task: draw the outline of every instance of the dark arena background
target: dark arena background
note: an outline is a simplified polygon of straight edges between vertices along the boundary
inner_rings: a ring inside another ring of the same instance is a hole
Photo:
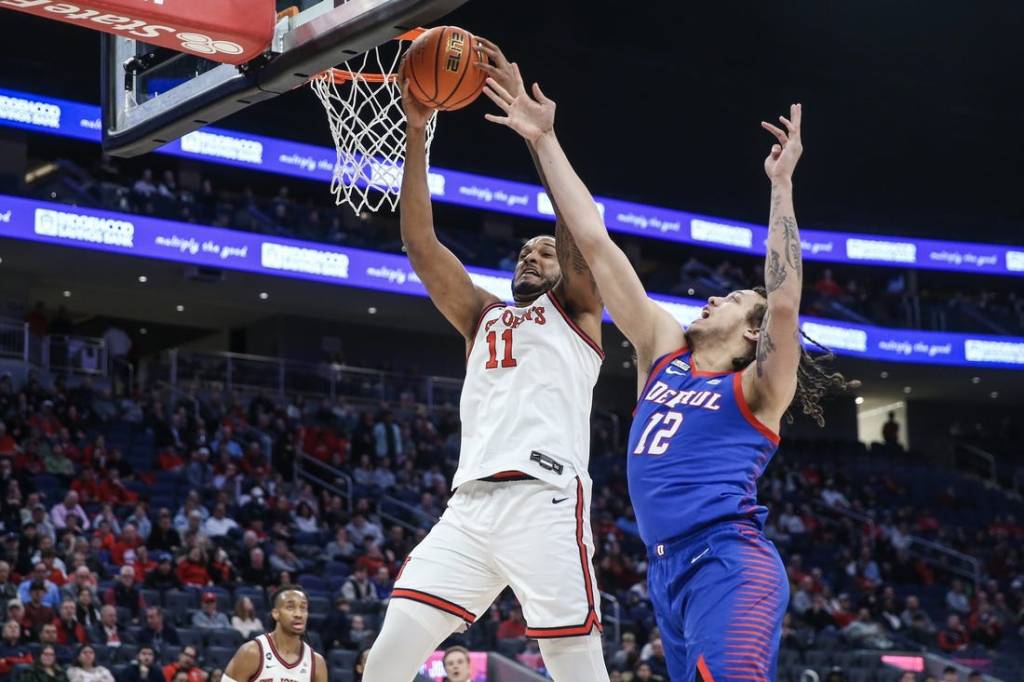
[[[23,0],[0,0],[0,456],[0,608],[4,608],[0,680],[115,680],[218,681],[240,644],[272,627],[269,597],[280,586],[298,584],[309,594],[308,644],[325,657],[331,682],[358,681],[404,559],[445,510],[460,445],[459,399],[466,362],[464,342],[431,304],[403,253],[397,213],[337,207],[328,189],[336,153],[323,108],[308,87],[295,88],[146,154],[104,153],[101,90],[112,85],[100,76],[101,33],[10,10]],[[602,208],[606,224],[653,294],[687,325],[708,297],[762,283],[769,190],[761,164],[771,142],[758,123],[803,103],[805,155],[793,181],[805,261],[801,328],[836,353],[834,366],[861,387],[826,400],[824,429],[803,417],[783,426],[780,448],[758,484],[759,499],[771,510],[764,530],[780,551],[791,583],[776,677],[782,682],[1017,682],[1024,679],[1024,162],[1021,3],[829,2],[748,3],[472,2],[428,24],[461,26],[493,41],[558,103],[558,136]],[[553,214],[520,139],[483,119],[495,106],[484,97],[463,110],[440,113],[429,162],[437,233],[483,287],[505,298],[522,241],[553,230]],[[634,350],[610,322],[603,327],[604,362],[591,420],[592,524],[608,674],[620,682],[670,679],[646,584],[647,559],[626,488],[626,442],[637,391]],[[469,648],[474,682],[524,682],[548,677],[510,589],[471,628],[444,643]],[[424,664],[420,679],[446,679],[440,652]],[[54,645],[58,677],[43,672],[41,655]],[[86,672],[78,658],[87,643],[98,661]],[[187,70],[162,74],[168,81],[195,76]]]

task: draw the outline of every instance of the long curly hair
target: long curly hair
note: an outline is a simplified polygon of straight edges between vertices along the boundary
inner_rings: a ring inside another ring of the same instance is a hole
[[[794,423],[793,404],[798,402],[802,413],[814,420],[820,428],[825,426],[825,420],[821,400],[829,393],[836,390],[843,391],[857,388],[861,382],[847,379],[842,373],[830,371],[828,366],[834,359],[834,353],[800,330],[800,335],[822,353],[814,356],[802,345],[800,350],[801,354],[797,374],[797,387],[793,401],[785,414],[787,423]],[[756,304],[748,315],[748,325],[761,327],[767,310],[767,290],[763,287],[754,287],[753,290],[763,298],[765,302]],[[737,371],[744,369],[755,360],[755,350],[747,356],[733,359],[733,368]]]

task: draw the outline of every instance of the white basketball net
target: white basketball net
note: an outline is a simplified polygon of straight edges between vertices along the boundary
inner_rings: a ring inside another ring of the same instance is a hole
[[[331,186],[337,205],[347,204],[358,214],[365,210],[376,212],[386,204],[395,210],[399,198],[406,144],[405,117],[400,101],[401,91],[395,77],[406,42],[394,39],[340,65],[337,69],[353,74],[339,83],[329,71],[311,80],[311,86],[326,110],[330,129],[337,151]],[[429,152],[436,124],[436,111],[428,123],[426,134],[426,150],[429,165]]]

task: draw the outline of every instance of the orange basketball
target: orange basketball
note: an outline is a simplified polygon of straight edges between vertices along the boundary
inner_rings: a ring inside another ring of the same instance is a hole
[[[445,111],[463,108],[471,103],[481,94],[487,75],[476,66],[488,58],[474,48],[474,36],[463,29],[453,26],[441,26],[430,29],[418,37],[408,49],[403,67],[405,77],[409,82],[409,90],[416,99],[426,106]]]

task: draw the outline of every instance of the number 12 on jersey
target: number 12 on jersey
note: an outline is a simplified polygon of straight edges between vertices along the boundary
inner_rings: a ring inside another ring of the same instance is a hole
[[[651,416],[633,453],[635,455],[662,455],[667,451],[670,439],[676,434],[683,421],[683,413],[674,411],[662,413],[656,413]],[[651,434],[660,424],[661,428],[655,432],[652,439]],[[650,438],[649,448],[647,442]]]
[[[513,356],[513,328],[508,328],[500,335],[504,346],[503,357],[500,362],[501,368],[511,368],[517,366],[517,362]],[[486,338],[489,350],[489,358],[485,365],[485,369],[494,369],[499,367],[499,363],[497,354],[498,337],[496,331],[492,331],[487,334]]]

